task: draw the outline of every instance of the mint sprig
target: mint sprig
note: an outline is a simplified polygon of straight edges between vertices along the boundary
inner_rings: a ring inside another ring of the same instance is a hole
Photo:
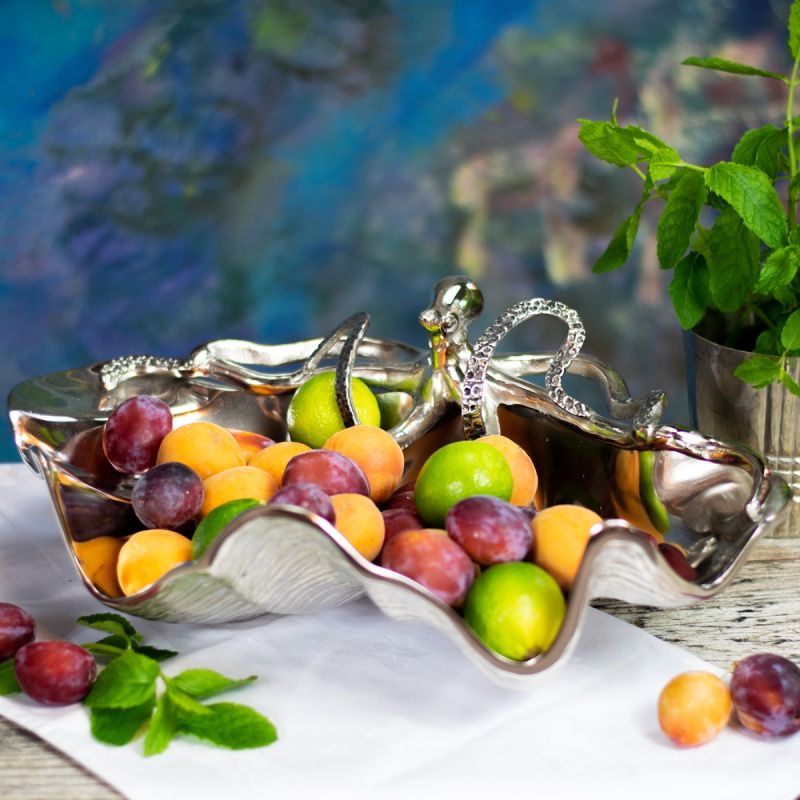
[[[607,246],[592,268],[598,273],[619,269],[633,253],[643,208],[651,201],[663,201],[657,232],[657,256],[661,269],[676,271],[668,290],[681,326],[688,330],[699,324],[708,313],[727,315],[730,335],[749,327],[757,334],[756,352],[743,363],[735,374],[757,388],[778,381],[795,394],[800,394],[797,382],[790,376],[789,359],[800,355],[800,342],[795,335],[800,305],[800,232],[796,213],[800,191],[800,175],[796,150],[799,118],[794,115],[794,97],[800,81],[800,0],[794,0],[790,10],[787,42],[793,63],[788,75],[716,57],[686,57],[684,65],[740,76],[751,76],[782,82],[787,88],[785,117],[779,125],[769,124],[744,132],[728,159],[707,166],[687,162],[676,149],[641,127],[618,123],[616,100],[609,120],[580,119],[579,139],[593,156],[618,167],[631,169],[642,179],[643,193],[632,213],[619,224]]]
[[[89,709],[92,735],[101,742],[118,746],[128,744],[145,728],[144,755],[149,756],[163,752],[176,735],[191,735],[218,746],[236,749],[260,747],[277,740],[277,732],[269,720],[254,709],[234,703],[203,704],[204,700],[251,684],[257,676],[235,679],[207,669],[188,669],[171,678],[163,672],[159,661],[178,654],[145,645],[142,638],[129,621],[118,615],[108,613],[79,618],[80,624],[111,635],[84,646],[96,655],[108,660],[83,703]]]
[[[230,678],[212,670],[199,668],[189,669],[171,677],[162,672],[160,663],[179,654],[145,644],[142,636],[126,618],[113,613],[102,613],[78,618],[80,624],[108,635],[98,641],[81,645],[105,663],[83,703],[89,709],[91,734],[97,740],[113,746],[126,746],[144,730],[143,755],[150,756],[163,752],[177,735],[192,736],[217,746],[232,749],[264,747],[277,740],[277,730],[267,718],[248,706],[232,703],[204,704],[205,700],[252,684],[257,677]],[[15,675],[13,658],[0,662],[0,695],[10,695],[21,691]]]

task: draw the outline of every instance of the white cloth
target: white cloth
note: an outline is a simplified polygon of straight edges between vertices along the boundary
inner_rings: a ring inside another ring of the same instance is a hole
[[[800,737],[762,742],[730,726],[714,742],[692,750],[675,749],[659,730],[655,711],[658,694],[668,678],[688,668],[721,671],[680,649],[601,612],[590,609],[577,649],[566,666],[522,692],[497,688],[434,629],[390,620],[364,600],[322,613],[213,627],[165,624],[132,619],[150,643],[180,651],[180,656],[162,665],[169,675],[190,667],[212,668],[233,677],[259,674],[256,684],[219,699],[249,704],[268,716],[278,728],[279,741],[264,749],[230,752],[185,739],[175,740],[164,754],[144,759],[141,738],[122,748],[106,746],[91,739],[86,709],[79,705],[55,709],[40,706],[20,695],[0,699],[0,714],[37,733],[135,800],[330,797],[367,798],[495,798],[699,800],[793,800],[800,792]],[[21,465],[0,465],[0,600],[21,605],[38,619],[40,638],[66,638],[79,642],[94,641],[93,632],[74,624],[77,616],[106,610],[86,593],[62,543],[43,483]]]

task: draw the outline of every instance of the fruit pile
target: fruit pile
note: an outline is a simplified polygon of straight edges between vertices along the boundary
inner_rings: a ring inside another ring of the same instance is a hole
[[[290,441],[276,442],[258,434],[228,429],[204,420],[175,427],[169,406],[153,396],[135,396],[116,406],[103,427],[102,438],[106,458],[117,471],[136,475],[131,504],[144,528],[128,537],[103,536],[73,545],[86,576],[104,593],[113,597],[141,592],[176,565],[200,558],[234,516],[262,504],[287,504],[302,507],[331,522],[363,557],[410,579],[462,613],[466,623],[489,648],[508,659],[525,660],[549,649],[562,625],[568,595],[579,568],[594,525],[603,521],[596,512],[575,504],[535,509],[538,474],[528,454],[509,438],[499,435],[449,443],[429,455],[414,482],[401,485],[405,471],[404,454],[391,435],[380,427],[380,409],[376,397],[360,379],[352,382],[352,397],[361,424],[345,428],[335,400],[333,371],[313,376],[294,393],[286,413]],[[690,569],[681,552],[664,553]]]
[[[658,702],[658,718],[660,727],[672,742],[681,747],[695,747],[711,741],[731,721],[733,709],[739,725],[749,732],[763,738],[787,736],[800,731],[800,667],[788,659],[775,654],[759,653],[735,662],[729,687],[717,676],[705,671],[684,672],[670,680],[661,692]]]

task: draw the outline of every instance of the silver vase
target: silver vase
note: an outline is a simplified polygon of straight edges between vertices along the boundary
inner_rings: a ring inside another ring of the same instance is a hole
[[[800,399],[777,382],[763,389],[756,389],[742,382],[734,374],[734,370],[750,353],[717,344],[692,331],[684,335],[689,406],[693,427],[703,433],[722,440],[743,445],[763,455],[769,467],[786,481],[794,493],[790,509],[783,522],[773,528],[770,535],[780,537],[800,537]],[[800,359],[795,359],[790,373],[796,381],[800,380]]]

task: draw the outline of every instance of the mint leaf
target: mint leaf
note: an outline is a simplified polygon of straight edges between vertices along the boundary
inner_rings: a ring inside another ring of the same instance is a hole
[[[757,338],[754,349],[755,353],[771,355],[780,355],[779,345],[779,341],[775,334],[770,328],[761,332]]]
[[[152,697],[143,704],[127,708],[90,708],[90,721],[91,731],[94,738],[105,743],[120,746],[127,744],[132,740],[151,716],[156,698]]]
[[[779,129],[769,124],[760,128],[747,131],[735,146],[731,159],[735,163],[758,168],[774,180],[781,165],[780,159],[782,151],[787,142],[785,129]]]
[[[171,711],[165,694],[158,699],[155,711],[151,719],[144,741],[144,753],[146,757],[158,754],[166,750],[177,730],[177,723]]]
[[[185,693],[198,700],[203,700],[224,692],[251,684],[257,677],[253,675],[243,679],[232,679],[212,670],[204,669],[192,669],[184,671],[170,680],[170,685],[175,686]]]
[[[116,658],[127,652],[129,642],[126,638],[117,636],[110,636],[96,642],[87,643],[80,645],[98,659],[101,658],[109,660]]]
[[[707,261],[710,259],[710,229],[705,228],[698,225],[693,233],[690,243],[691,250],[699,253],[705,257]]]
[[[788,46],[793,59],[800,57],[800,2],[795,0],[792,5],[790,10],[788,30],[789,31],[788,40]]]
[[[238,750],[266,746],[277,740],[277,731],[268,719],[249,707],[231,703],[218,703],[207,706],[209,713],[202,716],[193,716],[179,722],[180,730],[211,742],[221,747]]]
[[[670,269],[680,260],[688,247],[706,197],[706,190],[703,174],[687,170],[669,196],[659,221],[657,236],[657,253],[661,269]]]
[[[678,153],[673,148],[665,147],[655,152],[651,157],[649,161],[649,174],[655,182],[666,179],[670,177],[680,168],[682,161]]]
[[[195,716],[202,716],[209,713],[207,708],[181,689],[175,687],[171,679],[170,679],[167,685],[166,697],[171,710],[175,717],[179,720]]]
[[[675,160],[679,161],[680,158],[676,151],[660,139],[650,132],[638,126],[630,125],[621,130],[623,130],[629,133],[634,142],[644,154],[649,154],[653,155],[661,151],[668,150],[675,154]]]
[[[779,380],[793,395],[800,396],[800,385],[789,374],[782,370]]]
[[[692,66],[739,75],[761,76],[786,82],[785,76],[780,74],[755,67],[728,60],[715,57],[704,58],[696,57],[690,57],[681,62],[684,65]]]
[[[647,199],[643,199],[637,206],[632,215],[624,220],[618,227],[602,255],[598,259],[592,269],[593,273],[602,273],[612,271],[622,266],[630,256],[640,220],[643,207]]]
[[[160,670],[157,662],[143,655],[128,651],[108,664],[98,676],[91,690],[83,702],[91,708],[129,708],[144,704],[154,696],[156,683]]]
[[[673,279],[669,286],[669,293],[681,326],[685,330],[689,330],[699,323],[711,302],[708,268],[704,257],[698,253],[690,253],[676,266]]]
[[[780,286],[774,290],[773,295],[777,301],[788,308],[795,308],[798,304],[798,296],[794,286]]]
[[[790,284],[800,268],[800,245],[792,244],[774,251],[765,260],[758,277],[754,291],[761,294],[773,294],[775,290]]]
[[[777,357],[757,354],[751,354],[734,370],[734,374],[741,380],[757,388],[764,388],[778,378],[781,372],[781,359]]]
[[[639,145],[630,131],[619,127],[610,121],[595,121],[580,119],[579,139],[592,155],[616,166],[625,167],[635,164],[644,159],[648,151]]]
[[[127,619],[117,614],[111,613],[98,613],[98,614],[83,616],[78,618],[77,622],[84,626],[111,634],[124,637],[131,639],[141,640],[141,636]]]
[[[781,330],[781,344],[786,351],[792,351],[800,349],[800,308],[791,314],[785,321]]]
[[[134,642],[132,645],[133,650],[140,654],[148,657],[158,662],[165,661],[178,655],[178,652],[165,649],[157,648],[153,646],[140,644]]]
[[[720,213],[711,231],[709,242],[711,257],[709,263],[709,284],[714,304],[723,312],[732,312],[737,310],[746,300],[757,278],[759,267],[760,249],[758,241],[747,228],[740,217],[731,207]]]
[[[10,658],[0,662],[0,697],[17,693],[21,691],[15,675],[14,659]]]
[[[769,178],[761,171],[755,168],[729,162],[719,162],[705,171],[705,182],[710,190],[717,193],[731,205],[751,231],[771,248],[778,249],[785,243],[787,235],[787,224],[783,205]]]

